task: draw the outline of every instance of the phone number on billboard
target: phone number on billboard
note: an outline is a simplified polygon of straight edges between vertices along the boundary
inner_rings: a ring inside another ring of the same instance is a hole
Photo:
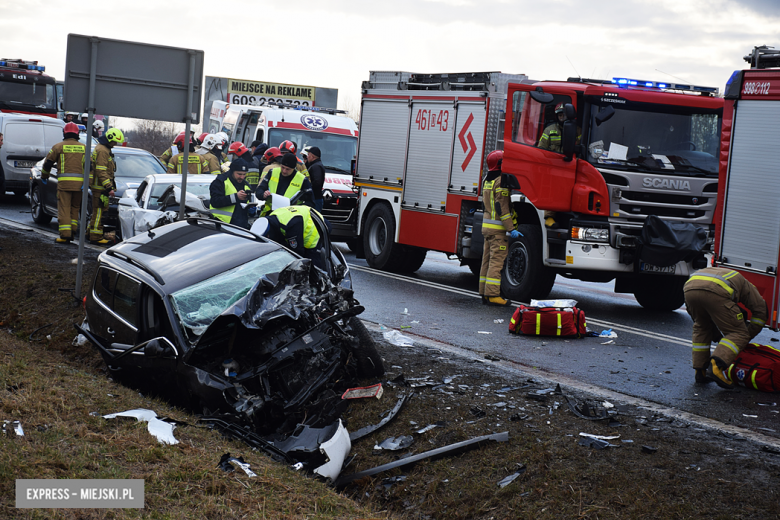
[[[270,103],[283,103],[304,106],[310,106],[310,102],[305,100],[296,100],[281,98],[272,98],[252,96],[233,94],[230,99],[231,104],[264,106]]]

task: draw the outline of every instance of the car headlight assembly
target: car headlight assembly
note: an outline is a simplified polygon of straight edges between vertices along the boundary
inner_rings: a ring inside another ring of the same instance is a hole
[[[572,240],[577,240],[595,242],[600,242],[609,243],[609,229],[605,228],[572,227],[571,232],[571,236]]]

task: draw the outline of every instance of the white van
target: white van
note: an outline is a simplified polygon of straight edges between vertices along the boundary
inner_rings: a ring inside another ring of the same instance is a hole
[[[26,194],[29,190],[31,169],[38,162],[45,157],[53,146],[63,140],[63,130],[65,123],[61,120],[46,116],[9,113],[0,113],[0,131],[3,135],[4,143],[0,151],[0,155],[5,175],[5,189],[19,196]]]
[[[318,146],[324,155],[320,158],[326,171],[326,179],[323,187],[324,203],[323,213],[332,225],[332,238],[338,241],[340,236],[354,236],[349,218],[356,209],[357,196],[352,187],[352,161],[356,156],[358,127],[355,121],[345,115],[345,111],[315,107],[296,106],[281,104],[262,106],[229,104],[223,101],[214,101],[206,126],[209,133],[226,132],[231,142],[240,141],[248,147],[256,139],[275,147],[286,140],[294,142],[298,155],[306,146]]]

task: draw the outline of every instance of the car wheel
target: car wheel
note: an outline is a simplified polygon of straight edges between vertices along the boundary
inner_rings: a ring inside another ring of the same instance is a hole
[[[370,267],[377,269],[389,271],[399,271],[403,265],[403,256],[404,250],[402,246],[394,242],[396,223],[392,210],[386,204],[380,203],[373,206],[369,212],[364,226],[363,238],[366,260]]]
[[[360,346],[355,355],[358,367],[358,376],[362,378],[382,376],[385,372],[383,361],[376,348],[376,344],[373,338],[365,326],[360,319],[356,317],[351,317],[348,322],[351,329],[354,334],[359,340]]]
[[[38,224],[45,225],[49,223],[52,219],[51,215],[46,214],[43,207],[42,195],[40,189],[37,185],[34,185],[30,194],[31,214],[34,222]]]
[[[518,302],[528,302],[532,299],[542,299],[548,296],[554,284],[556,272],[543,264],[542,254],[541,231],[538,226],[526,224],[520,224],[517,229],[524,235],[510,242],[501,280],[501,292],[505,297]]]
[[[638,280],[634,291],[634,295],[638,303],[644,308],[648,310],[663,312],[671,312],[681,307],[685,302],[683,288],[687,279],[683,277],[646,276]]]

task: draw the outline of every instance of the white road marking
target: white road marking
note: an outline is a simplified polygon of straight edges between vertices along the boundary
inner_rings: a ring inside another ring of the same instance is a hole
[[[474,298],[481,298],[477,292],[447,286],[439,283],[421,280],[398,274],[378,270],[368,267],[353,264],[349,264],[349,268],[379,276],[403,281],[415,284]],[[612,329],[616,331],[642,336],[688,347],[692,346],[690,340],[656,332],[607,321],[591,318],[587,318],[588,322]],[[519,307],[520,303],[512,303],[512,306]]]

